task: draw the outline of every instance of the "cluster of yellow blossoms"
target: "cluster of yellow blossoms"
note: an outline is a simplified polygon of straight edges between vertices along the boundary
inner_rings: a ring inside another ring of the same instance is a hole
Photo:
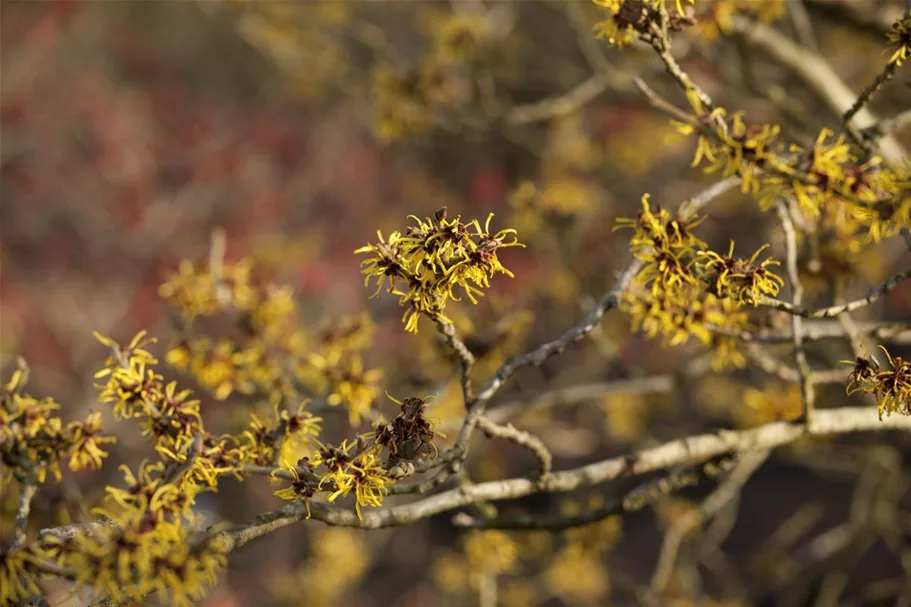
[[[850,375],[847,390],[848,394],[859,392],[873,394],[878,402],[880,420],[884,414],[889,415],[896,412],[906,415],[911,415],[911,362],[898,356],[892,357],[885,348],[882,348],[891,368],[887,370],[881,368],[877,360],[872,357],[867,358],[859,357],[853,362],[854,368]]]
[[[371,92],[374,129],[379,138],[388,141],[422,135],[433,127],[452,119],[479,96],[471,72],[486,61],[493,40],[487,18],[466,13],[443,16],[429,24],[430,49],[413,68],[407,69],[386,62],[375,67]]]
[[[702,221],[697,217],[685,217],[685,208],[675,217],[662,208],[652,209],[647,195],[643,195],[642,209],[634,219],[619,218],[617,228],[632,228],[635,232],[629,243],[633,253],[644,264],[634,283],[624,297],[623,308],[630,314],[635,330],[641,330],[650,337],[660,336],[670,345],[684,344],[691,336],[716,349],[715,366],[742,366],[746,362],[732,338],[716,333],[717,329],[742,330],[748,327],[748,315],[740,309],[744,304],[756,305],[763,296],[775,296],[784,281],[769,269],[779,263],[769,258],[757,263],[757,259],[765,246],[746,259],[733,256],[733,241],[727,255],[722,255],[711,250],[691,230]]]
[[[728,118],[724,108],[707,110],[695,92],[690,91],[688,98],[695,113],[694,123],[673,122],[679,132],[686,135],[697,134],[697,144],[692,166],[704,165],[706,173],[720,172],[725,177],[737,175],[742,178],[742,190],[758,196],[762,208],[767,209],[783,198],[794,198],[808,219],[813,220],[834,209],[843,209],[851,220],[851,227],[855,232],[865,230],[869,239],[875,242],[898,234],[901,229],[911,227],[911,165],[884,166],[876,156],[861,164],[853,154],[844,135],[835,136],[829,129],[821,129],[812,147],[806,148],[792,143],[786,151],[778,138],[781,129],[775,125],[746,123],[741,111]]]
[[[68,468],[73,471],[101,468],[102,461],[107,455],[101,446],[116,440],[104,434],[101,425],[101,414],[97,412],[90,413],[84,421],[74,421],[65,425],[54,413],[60,409],[60,405],[50,398],[39,399],[29,395],[23,391],[28,380],[29,368],[20,359],[20,366],[0,391],[0,490],[4,489],[12,479],[28,484],[36,484],[45,482],[48,470],[59,481],[61,477],[60,461],[68,459]]]
[[[779,125],[749,123],[742,112],[731,113],[717,106],[679,69],[670,53],[669,32],[699,24],[710,18],[721,32],[729,29],[735,14],[754,10],[735,0],[707,1],[694,10],[678,0],[675,14],[666,0],[593,0],[610,14],[608,19],[595,25],[598,35],[621,47],[636,38],[651,44],[685,92],[691,111],[676,111],[672,124],[680,134],[697,138],[692,167],[703,166],[706,173],[740,177],[742,192],[755,195],[764,211],[784,201],[795,201],[799,236],[813,241],[812,259],[801,269],[828,288],[836,288],[857,269],[862,241],[877,242],[911,229],[911,163],[887,164],[872,154],[872,140],[849,125],[844,136],[823,128],[810,146],[784,143]],[[661,335],[671,344],[683,343],[692,335],[734,357],[729,361],[737,366],[746,363],[729,334],[746,328],[747,316],[738,308],[776,294],[784,282],[769,269],[778,262],[769,259],[757,262],[761,249],[747,260],[733,257],[733,242],[727,256],[705,250],[705,245],[688,233],[694,222],[674,221],[663,210],[653,214],[645,201],[645,209],[638,218],[620,224],[637,229],[631,248],[646,267],[624,303],[636,326],[651,336]],[[911,17],[906,15],[895,23],[886,37],[891,54],[883,71],[858,100],[859,108],[911,53]],[[875,392],[886,410],[903,410],[891,388],[860,382],[856,388]],[[777,10],[754,16],[764,20],[775,18]],[[854,112],[844,115],[848,123]]]
[[[92,511],[102,518],[74,536],[47,535],[34,542],[0,553],[0,603],[25,599],[39,592],[35,582],[42,573],[61,575],[119,602],[137,600],[156,591],[173,605],[188,605],[198,601],[226,563],[227,548],[220,529],[199,529],[194,502],[201,492],[217,490],[220,476],[231,475],[242,480],[251,474],[267,473],[292,479],[289,486],[275,492],[281,498],[307,500],[320,493],[331,503],[352,493],[359,517],[362,507],[379,507],[393,478],[389,470],[402,461],[436,456],[433,426],[424,418],[425,400],[410,398],[401,403],[401,411],[389,424],[380,419],[373,431],[335,447],[318,442],[322,420],[308,412],[306,400],[292,413],[273,404],[271,414],[264,419],[251,412],[247,427],[236,434],[217,436],[205,430],[199,401],[154,370],[159,361],[145,348],[155,340],[142,331],[125,346],[98,334],[96,338],[110,350],[103,369],[98,372],[100,399],[118,420],[133,420],[155,449],[157,459],[143,461],[135,471],[123,465],[124,487],[108,486],[104,505]],[[51,400],[40,401],[22,393],[28,368],[18,369],[0,394],[0,452],[4,465],[3,485],[12,477],[26,485],[44,481],[48,469],[59,478],[58,460],[69,456],[71,469],[98,468],[105,454],[99,446],[114,439],[101,434],[99,413],[92,414],[86,422],[74,422],[66,426],[49,414],[60,407]],[[362,341],[355,322],[322,332],[322,343],[349,344]]]
[[[451,321],[443,315],[449,300],[461,301],[453,289],[460,288],[473,303],[477,303],[476,297],[484,294],[482,289],[490,286],[490,279],[498,272],[514,277],[499,261],[498,251],[504,247],[523,246],[515,237],[515,230],[507,228],[491,235],[489,228],[493,213],[488,216],[483,229],[476,219],[464,224],[460,215],[448,220],[445,207],[437,211],[434,218],[421,219],[411,216],[416,225],[409,227],[404,234],[394,230],[387,239],[378,231],[379,242],[359,248],[355,253],[368,253],[372,256],[362,262],[366,287],[372,278],[376,281],[375,297],[388,282],[388,292],[399,296],[399,305],[407,308],[403,318],[407,331],[417,332],[420,316],[425,315],[434,320]]]
[[[373,326],[368,316],[341,317],[331,325],[308,331],[301,326],[292,290],[289,285],[261,284],[253,276],[253,264],[249,259],[233,263],[198,265],[185,261],[160,289],[161,296],[179,312],[179,338],[166,357],[167,362],[180,371],[190,373],[220,401],[235,392],[252,398],[265,397],[275,405],[297,402],[306,397],[323,398],[329,405],[340,405],[347,409],[351,423],[358,424],[380,394],[378,382],[383,373],[375,369],[365,369],[361,353],[370,343]],[[215,317],[226,317],[235,323],[237,337],[214,339],[196,332],[198,322]]]
[[[356,440],[343,442],[338,446],[320,444],[309,456],[302,457],[294,464],[284,464],[293,478],[290,486],[275,492],[276,496],[289,500],[301,499],[309,506],[309,501],[317,492],[328,491],[327,500],[331,503],[340,497],[354,493],[358,517],[362,517],[361,506],[379,507],[394,480],[391,471],[399,462],[416,460],[421,457],[436,457],[437,451],[432,442],[435,436],[432,424],[425,417],[426,399],[410,398],[400,401],[389,397],[400,406],[400,412],[388,423],[381,418],[376,424],[373,432],[358,435]]]

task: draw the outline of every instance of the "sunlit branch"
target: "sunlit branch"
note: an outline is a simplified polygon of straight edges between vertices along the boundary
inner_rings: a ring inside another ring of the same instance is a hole
[[[12,547],[15,548],[24,544],[27,540],[28,520],[31,508],[31,504],[37,490],[37,485],[33,483],[24,483],[21,488],[20,500],[14,524],[14,539]]]
[[[803,340],[803,318],[798,315],[791,315],[791,322],[793,353],[800,380],[800,389],[803,406],[801,421],[807,423],[813,412],[815,404],[815,392],[812,379],[812,373],[807,358]],[[786,269],[791,284],[793,305],[799,307],[803,299],[803,288],[798,267],[798,254],[797,235],[786,201],[780,200],[776,207],[785,237],[786,249]]]
[[[869,407],[848,407],[836,409],[818,409],[808,425],[776,422],[745,430],[723,430],[674,440],[652,448],[567,470],[554,472],[540,481],[518,478],[480,483],[448,490],[403,505],[387,506],[365,511],[361,520],[352,510],[319,502],[310,503],[311,518],[328,524],[369,529],[405,525],[431,516],[485,501],[511,500],[537,493],[564,493],[610,481],[618,478],[638,475],[679,466],[694,465],[712,458],[731,453],[771,450],[794,442],[805,436],[834,436],[859,432],[878,432],[892,430],[911,431],[911,416],[889,416],[880,421],[874,409]],[[261,515],[249,523],[222,533],[230,547],[236,547],[278,528],[295,523],[307,517],[307,507],[303,503],[293,502],[281,509]]]

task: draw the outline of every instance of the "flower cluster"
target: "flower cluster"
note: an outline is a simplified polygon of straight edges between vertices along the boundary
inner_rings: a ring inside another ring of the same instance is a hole
[[[900,66],[902,62],[911,56],[911,16],[907,16],[895,22],[887,34],[887,38],[890,48],[893,52],[888,61],[889,64],[893,64]]]
[[[400,461],[411,461],[423,456],[437,455],[437,451],[433,441],[435,435],[432,424],[424,417],[426,406],[426,400],[421,398],[406,398],[402,402],[390,396],[388,397],[401,406],[401,410],[391,422],[387,423],[382,420],[376,425],[376,443],[387,449],[389,453],[387,461],[389,466],[394,466]]]
[[[716,366],[742,366],[747,362],[731,337],[717,333],[716,329],[742,330],[748,326],[748,315],[740,308],[745,304],[756,305],[763,296],[776,295],[784,281],[768,268],[778,263],[771,259],[755,263],[764,246],[747,259],[733,257],[733,243],[726,256],[711,250],[693,234],[693,228],[702,220],[697,217],[685,218],[685,208],[675,217],[662,208],[652,209],[647,195],[643,195],[642,208],[636,218],[619,218],[617,228],[630,228],[635,230],[629,244],[636,258],[645,263],[634,285],[624,296],[623,307],[631,317],[634,330],[640,330],[650,337],[660,336],[670,345],[684,344],[691,337],[696,337],[702,344],[714,347]]]
[[[478,97],[473,74],[479,67],[486,64],[494,42],[487,18],[479,15],[466,13],[446,16],[430,26],[430,51],[424,54],[418,64],[409,69],[382,63],[374,69],[371,95],[374,115],[374,128],[378,137],[386,141],[417,136],[446,121]]]
[[[282,498],[307,500],[322,492],[330,503],[353,493],[359,517],[362,507],[379,507],[393,479],[387,471],[398,462],[436,453],[432,445],[433,429],[423,416],[424,400],[407,398],[400,414],[390,424],[380,423],[377,431],[334,446],[318,442],[322,419],[313,416],[303,401],[294,413],[273,404],[271,413],[263,418],[251,413],[248,427],[236,435],[214,436],[205,429],[198,400],[156,372],[157,359],[146,347],[155,341],[142,331],[126,345],[96,334],[110,352],[99,373],[101,399],[119,420],[133,420],[155,448],[157,459],[143,461],[135,470],[122,465],[123,485],[106,487],[105,504],[92,512],[102,519],[86,532],[70,537],[50,536],[30,545],[0,554],[3,601],[24,598],[35,592],[33,568],[49,567],[63,571],[77,584],[89,586],[116,602],[135,601],[155,591],[174,605],[188,605],[198,601],[226,563],[227,549],[218,533],[195,530],[197,495],[217,489],[220,477],[229,474],[242,480],[251,473],[290,470],[291,485],[275,493]],[[71,468],[98,467],[105,454],[98,446],[111,440],[100,433],[99,414],[64,427],[51,413],[59,407],[52,400],[39,401],[22,393],[28,370],[22,366],[2,390],[0,437],[5,474],[13,473],[22,482],[43,481],[48,469],[59,476],[57,460],[69,456]],[[336,349],[364,343],[363,320],[348,320],[343,324],[321,330],[319,352],[330,357]]]
[[[198,435],[203,432],[199,400],[189,398],[191,392],[187,390],[178,391],[176,382],[166,383],[163,377],[152,368],[159,361],[143,347],[155,342],[155,338],[148,338],[145,331],[140,331],[127,346],[123,347],[111,339],[96,333],[96,338],[111,350],[103,369],[95,374],[96,379],[107,380],[99,385],[101,402],[110,406],[116,419],[137,419],[143,435],[149,438],[158,452],[172,457],[183,450]]]
[[[875,358],[859,357],[851,363],[855,366],[848,379],[847,394],[861,392],[874,395],[878,401],[879,417],[896,413],[911,415],[911,361],[907,361],[898,356],[892,357],[885,348],[882,348],[889,363],[890,369],[882,369]]]
[[[399,296],[399,305],[407,308],[403,318],[407,331],[417,332],[419,319],[423,314],[434,320],[450,321],[443,314],[449,300],[461,301],[454,289],[459,288],[474,304],[488,286],[491,278],[498,272],[514,277],[499,261],[498,251],[503,248],[523,245],[517,241],[514,230],[508,228],[491,235],[489,228],[493,213],[489,215],[482,230],[477,219],[464,224],[459,216],[448,220],[445,207],[437,211],[434,218],[421,219],[411,216],[416,225],[409,227],[404,234],[394,231],[386,238],[378,231],[379,242],[356,249],[355,253],[366,253],[372,256],[362,262],[366,287],[373,278],[376,283],[375,297],[388,282],[388,292]]]
[[[101,425],[101,414],[97,412],[90,413],[84,421],[76,421],[66,424],[54,414],[61,406],[50,398],[38,399],[23,392],[28,379],[29,370],[24,361],[20,361],[20,366],[0,391],[0,470],[0,488],[4,487],[13,478],[28,484],[44,483],[49,471],[59,481],[61,477],[60,462],[67,459],[69,470],[98,469],[107,455],[102,445],[116,441],[113,437],[104,434]]]
[[[187,606],[197,603],[204,595],[207,587],[215,583],[217,574],[226,564],[226,553],[222,544],[215,536],[205,535],[200,539],[192,540],[186,527],[178,521],[156,520],[141,510],[131,510],[116,519],[116,524],[51,545],[47,551],[48,556],[56,559],[59,565],[71,569],[77,583],[92,587],[106,594],[112,601],[127,602],[137,601],[155,591],[172,605]]]
[[[594,0],[595,4],[605,9],[611,16],[607,19],[596,23],[594,27],[597,38],[606,38],[610,44],[621,47],[630,44],[637,34],[647,36],[652,25],[660,23],[662,17],[662,13],[667,11],[668,0]],[[668,25],[673,29],[680,29],[685,25],[693,24],[689,19],[683,18],[686,14],[682,0],[676,0],[676,13],[667,20]],[[693,4],[695,0],[688,0],[688,4]]]
[[[219,475],[235,471],[239,458],[228,449],[227,438],[214,438],[204,429],[199,403],[188,390],[179,390],[175,382],[168,383],[152,368],[159,362],[145,347],[155,341],[142,331],[125,346],[96,333],[97,339],[109,349],[109,355],[96,377],[105,382],[99,385],[101,402],[111,407],[114,418],[136,420],[141,433],[150,440],[159,459],[142,462],[136,471],[122,465],[125,487],[107,486],[104,506],[93,510],[102,520],[86,532],[70,537],[48,536],[25,548],[42,567],[50,563],[56,569],[64,571],[78,584],[89,586],[116,602],[134,601],[156,591],[176,605],[189,605],[200,599],[226,561],[226,552],[215,536],[196,536],[187,525],[195,520],[194,503],[199,492],[216,489]],[[102,454],[97,443],[112,440],[100,435],[97,413],[87,423],[72,425],[54,440],[59,449],[71,450],[71,468],[100,466]],[[22,419],[14,417],[15,423],[33,427],[43,439],[51,437],[50,428],[60,425],[41,415],[57,407],[48,401]],[[23,396],[17,393],[25,381],[21,370],[6,387],[12,403],[23,403]],[[47,457],[39,453],[28,456],[35,462],[45,462]],[[29,587],[15,592],[32,591]]]
[[[729,298],[742,303],[756,305],[764,295],[775,296],[785,281],[769,270],[769,265],[781,265],[778,261],[768,258],[757,264],[756,261],[759,255],[768,245],[761,247],[747,260],[733,257],[734,243],[732,240],[728,254],[723,256],[712,250],[698,251],[695,266],[702,280],[709,285],[711,292],[720,298]]]
[[[166,361],[180,371],[190,373],[220,401],[236,393],[250,398],[263,396],[276,405],[299,402],[306,396],[323,396],[331,406],[341,405],[347,409],[352,424],[357,424],[379,395],[378,381],[383,376],[379,370],[365,369],[360,352],[371,344],[373,327],[368,316],[341,317],[332,324],[309,332],[301,326],[291,286],[257,282],[252,261],[244,260],[235,263],[209,262],[208,266],[183,263],[161,288],[160,293],[180,314],[178,342],[168,351]],[[213,337],[196,332],[196,322],[220,315],[234,320],[237,337]]]
[[[787,11],[786,0],[765,0],[761,2],[756,2],[752,0],[712,0],[708,2],[700,2],[696,7],[696,14],[697,26],[691,31],[694,37],[711,41],[717,40],[721,34],[731,30],[733,16],[740,15],[756,19],[764,23],[770,23],[786,15]]]
[[[399,401],[388,397],[401,406],[400,413],[389,423],[379,419],[374,432],[357,436],[353,441],[343,441],[339,446],[323,445],[297,460],[295,465],[285,460],[283,467],[290,472],[292,482],[289,486],[276,491],[274,495],[288,500],[301,499],[309,506],[309,500],[319,492],[327,491],[329,503],[353,493],[358,517],[362,516],[362,506],[376,507],[381,505],[390,485],[395,481],[392,469],[400,463],[413,461],[421,457],[435,457],[438,451],[432,442],[435,435],[432,424],[424,417],[426,400],[414,397]]]
[[[911,169],[908,165],[884,166],[878,156],[861,163],[852,152],[844,135],[835,136],[829,129],[822,128],[811,147],[792,144],[786,148],[778,138],[780,131],[778,125],[746,123],[742,112],[735,113],[729,120],[724,108],[706,109],[697,94],[692,93],[687,95],[695,115],[692,123],[672,121],[678,132],[686,135],[697,134],[697,143],[692,166],[704,165],[706,174],[721,171],[723,176],[739,175],[742,179],[742,191],[757,195],[762,209],[768,209],[781,199],[793,198],[805,216],[816,221],[824,212],[843,207],[855,233],[865,231],[871,241],[877,242],[911,226],[911,198],[909,184]]]
[[[294,478],[290,486],[274,492],[275,495],[284,499],[302,499],[309,506],[309,500],[317,491],[329,490],[327,500],[331,503],[354,492],[357,515],[362,518],[361,506],[380,507],[389,485],[394,482],[387,474],[386,469],[380,460],[379,444],[368,446],[365,437],[355,441],[343,441],[338,447],[328,444],[324,445],[311,457],[300,458],[296,466],[288,466]]]

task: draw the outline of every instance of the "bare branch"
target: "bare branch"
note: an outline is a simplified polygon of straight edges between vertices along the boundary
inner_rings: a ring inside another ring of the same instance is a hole
[[[526,431],[517,429],[511,424],[500,425],[485,416],[480,418],[478,425],[489,437],[504,438],[524,447],[533,453],[539,462],[539,469],[538,478],[542,478],[551,472],[552,464],[552,455],[542,441],[537,437]]]
[[[810,369],[803,343],[803,319],[798,315],[791,315],[791,323],[794,357],[800,379],[799,383],[803,407],[801,419],[804,423],[808,422],[814,409],[815,395]],[[786,249],[786,267],[792,289],[793,306],[799,307],[802,303],[803,295],[803,287],[800,277],[798,266],[798,249],[796,231],[788,207],[788,202],[781,200],[776,208],[785,235]]]
[[[460,338],[457,335],[456,330],[453,324],[437,317],[434,321],[437,323],[439,331],[443,334],[449,346],[459,358],[461,371],[461,382],[464,400],[466,408],[470,408],[474,400],[473,389],[471,382],[471,371],[475,361],[475,357]]]
[[[850,312],[866,306],[876,301],[896,288],[904,280],[911,277],[911,268],[894,275],[877,287],[872,290],[864,297],[844,304],[823,308],[811,309],[802,307],[769,297],[764,297],[759,301],[760,305],[777,309],[795,315],[807,318],[829,318],[836,317],[845,312]]]
[[[351,510],[319,502],[310,502],[311,518],[333,525],[372,529],[404,525],[438,514],[480,502],[515,499],[536,493],[563,493],[599,484],[625,476],[634,476],[678,466],[692,465],[729,453],[770,450],[793,442],[805,436],[834,436],[851,433],[894,430],[911,431],[911,416],[892,416],[879,421],[875,409],[868,407],[849,407],[817,410],[807,426],[783,422],[777,422],[742,431],[725,430],[683,438],[632,454],[616,457],[564,471],[553,472],[539,482],[522,478],[493,481],[451,489],[410,503],[364,511],[362,520]],[[223,532],[229,548],[234,548],[275,529],[303,520],[307,517],[306,505],[296,501],[279,510],[264,514],[246,525]]]
[[[688,533],[718,512],[737,495],[752,475],[765,462],[769,455],[769,451],[756,451],[745,455],[732,472],[729,478],[711,493],[699,506],[677,521],[665,535],[655,572],[651,582],[651,591],[661,594],[669,582],[680,546]]]
[[[33,483],[24,483],[21,487],[20,501],[14,524],[14,530],[15,534],[12,546],[14,548],[24,545],[27,539],[28,523],[28,518],[30,513],[31,503],[37,490],[37,486]]]
[[[571,515],[536,515],[532,514],[500,517],[489,519],[475,518],[464,512],[453,517],[453,524],[464,527],[490,529],[562,531],[568,529],[592,524],[614,515],[636,511],[686,487],[693,486],[704,478],[716,476],[719,470],[729,468],[726,464],[720,467],[706,465],[697,469],[683,468],[673,471],[667,475],[634,488],[622,496],[614,499],[602,506]],[[729,463],[734,460],[724,460]]]
[[[604,72],[591,76],[568,92],[527,105],[518,106],[510,109],[504,117],[506,123],[514,126],[544,121],[568,115],[578,110],[591,102],[608,89],[631,90],[631,79],[621,77],[615,72]]]

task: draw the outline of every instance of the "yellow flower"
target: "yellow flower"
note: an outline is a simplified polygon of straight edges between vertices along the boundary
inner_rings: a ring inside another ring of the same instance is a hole
[[[11,605],[40,593],[36,583],[37,577],[37,570],[34,566],[39,560],[29,547],[17,549],[7,550],[0,549],[0,604]]]
[[[597,556],[588,554],[571,545],[561,550],[551,562],[544,574],[544,581],[553,592],[570,603],[583,603],[590,604],[603,603],[604,598],[610,587],[609,582],[608,572]]]
[[[899,65],[911,55],[911,16],[907,16],[897,21],[893,24],[887,35],[890,47],[894,50],[887,63]]]
[[[748,260],[733,257],[734,244],[732,240],[728,253],[724,256],[710,250],[697,252],[697,268],[703,272],[702,278],[710,287],[713,293],[720,297],[729,297],[740,303],[756,305],[764,295],[775,296],[785,281],[768,269],[769,265],[781,265],[778,261],[768,258],[757,265],[756,260],[761,252],[770,245],[761,246]]]
[[[84,468],[97,469],[101,467],[102,461],[108,455],[99,446],[100,444],[116,442],[116,438],[101,435],[101,414],[97,412],[90,414],[85,422],[71,422],[67,428],[72,434],[71,455],[69,465],[71,470],[76,471]]]
[[[392,481],[386,475],[385,469],[381,464],[376,449],[368,449],[352,460],[348,459],[347,453],[348,445],[344,444],[338,449],[323,450],[324,454],[320,458],[320,463],[327,466],[330,470],[321,480],[320,485],[327,484],[336,488],[327,498],[330,503],[341,497],[347,496],[351,491],[355,491],[357,515],[362,518],[361,506],[380,507]]]
[[[746,388],[743,397],[745,407],[738,407],[732,412],[735,419],[743,426],[753,426],[776,421],[791,421],[800,416],[803,406],[799,387],[794,384],[783,389],[762,389]]]
[[[463,290],[473,304],[489,285],[489,280],[497,273],[514,276],[499,262],[498,249],[523,245],[517,241],[514,229],[504,229],[493,234],[489,232],[492,213],[488,216],[483,230],[476,219],[464,224],[459,216],[448,220],[445,207],[437,211],[434,218],[421,219],[415,216],[410,216],[416,225],[410,226],[404,236],[394,231],[386,241],[381,232],[377,232],[379,243],[367,245],[356,250],[356,254],[368,253],[373,255],[362,262],[365,286],[369,285],[371,278],[376,278],[377,288],[372,297],[376,296],[389,279],[388,291],[399,297],[399,305],[406,309],[402,319],[408,332],[417,332],[419,319],[423,314],[435,320],[449,321],[444,315],[447,301],[460,299],[452,292],[457,287]]]
[[[470,569],[473,573],[498,575],[512,571],[517,567],[519,557],[516,544],[507,533],[497,530],[486,530],[482,531],[472,531],[465,535],[464,548]]]

